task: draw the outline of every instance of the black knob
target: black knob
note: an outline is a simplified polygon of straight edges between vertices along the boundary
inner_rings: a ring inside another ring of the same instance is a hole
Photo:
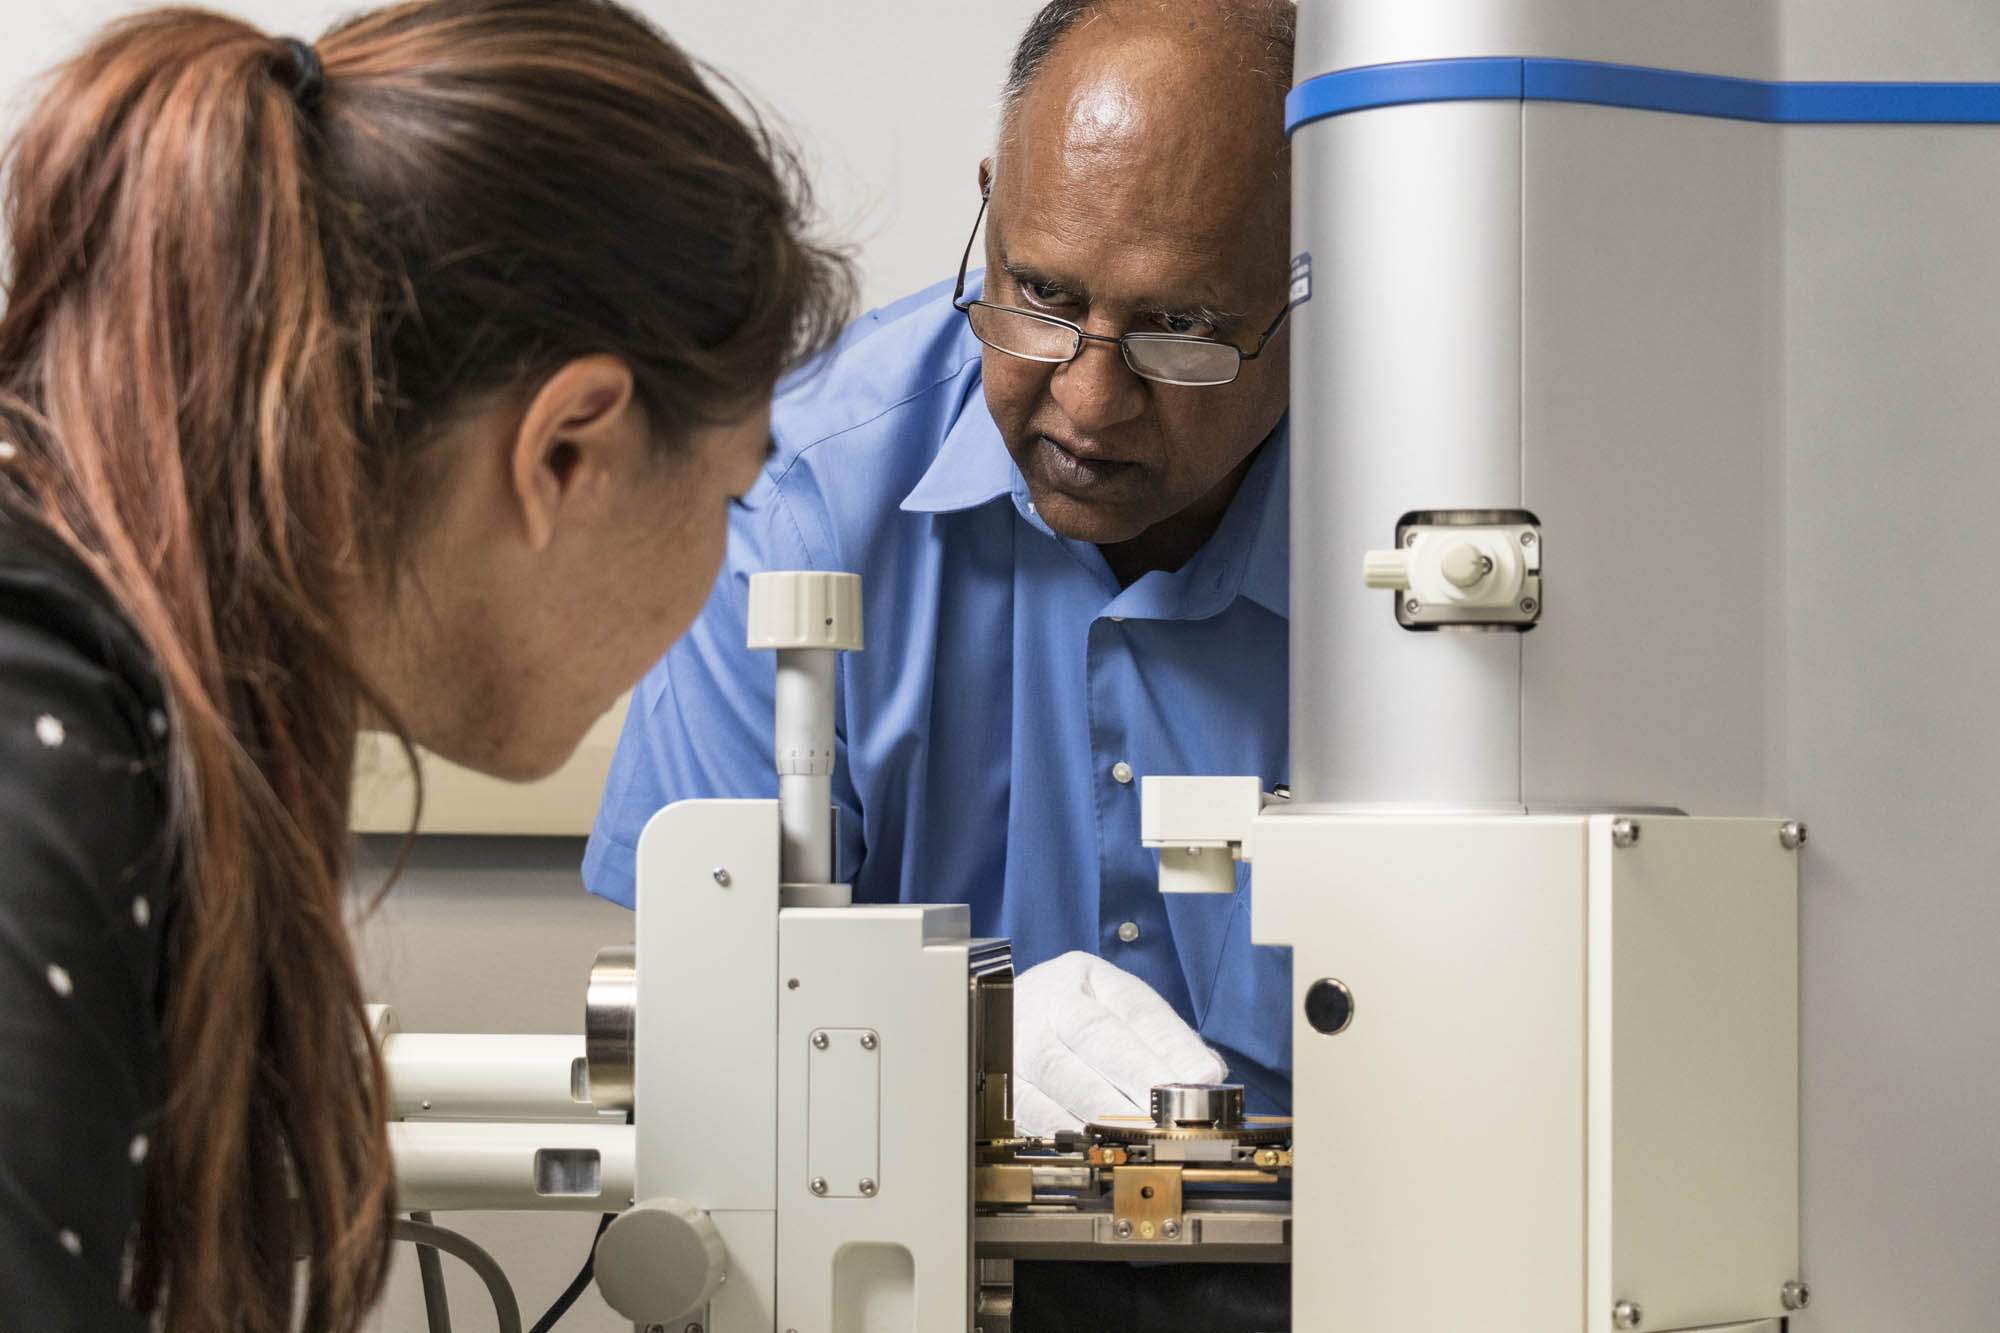
[[[1327,1035],[1338,1034],[1350,1025],[1354,1011],[1354,1000],[1352,994],[1342,982],[1331,978],[1324,978],[1314,982],[1307,990],[1304,1002],[1305,1015],[1308,1022],[1319,1033]]]

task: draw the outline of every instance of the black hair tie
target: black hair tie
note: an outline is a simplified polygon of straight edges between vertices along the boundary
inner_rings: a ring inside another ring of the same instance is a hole
[[[283,38],[281,44],[291,56],[291,94],[302,111],[311,113],[319,107],[324,91],[324,77],[321,59],[312,45],[295,38]]]

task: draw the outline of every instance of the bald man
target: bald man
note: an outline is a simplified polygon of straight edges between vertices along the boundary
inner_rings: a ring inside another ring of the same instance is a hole
[[[1287,308],[1289,184],[1282,104],[1291,74],[1291,6],[1250,0],[1057,0],[1037,16],[1014,56],[999,141],[966,199],[973,233],[957,278],[858,320],[823,365],[780,393],[766,474],[733,514],[729,558],[703,618],[637,689],[583,869],[593,892],[630,904],[638,834],[660,806],[679,798],[772,795],[772,665],[744,648],[748,575],[764,569],[848,570],[864,576],[867,650],[841,663],[836,871],[860,901],[968,902],[976,934],[1010,937],[1018,968],[1016,1102],[1023,1129],[1045,1132],[1105,1113],[1144,1111],[1152,1082],[1240,1080],[1253,1112],[1289,1112],[1289,954],[1251,946],[1246,880],[1234,896],[1160,896],[1155,857],[1139,843],[1139,778],[1151,774],[1287,775]]]

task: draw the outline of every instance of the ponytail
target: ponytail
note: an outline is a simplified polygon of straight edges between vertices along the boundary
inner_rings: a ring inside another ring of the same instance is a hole
[[[305,1328],[340,1333],[355,1328],[383,1282],[392,1187],[381,1070],[365,1032],[362,998],[343,919],[349,784],[362,679],[350,661],[340,619],[356,593],[351,551],[365,335],[341,289],[354,281],[337,217],[321,206],[312,126],[294,95],[291,52],[229,18],[183,11],[147,15],[119,24],[58,76],[13,149],[7,219],[14,247],[10,303],[0,326],[0,408],[25,422],[20,465],[39,515],[92,568],[148,643],[170,698],[172,827],[185,898],[168,922],[169,996],[163,1018],[165,1101],[152,1146],[131,1297],[175,1331],[288,1328],[300,1254],[309,1255]]]

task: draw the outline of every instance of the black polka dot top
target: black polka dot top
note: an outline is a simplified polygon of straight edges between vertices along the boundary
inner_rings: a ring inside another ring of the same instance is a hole
[[[41,527],[0,507],[0,1326],[51,1332],[142,1330],[121,1291],[161,1091],[159,1043],[164,925],[173,907],[164,771],[169,728],[162,690],[142,644],[95,581]]]

